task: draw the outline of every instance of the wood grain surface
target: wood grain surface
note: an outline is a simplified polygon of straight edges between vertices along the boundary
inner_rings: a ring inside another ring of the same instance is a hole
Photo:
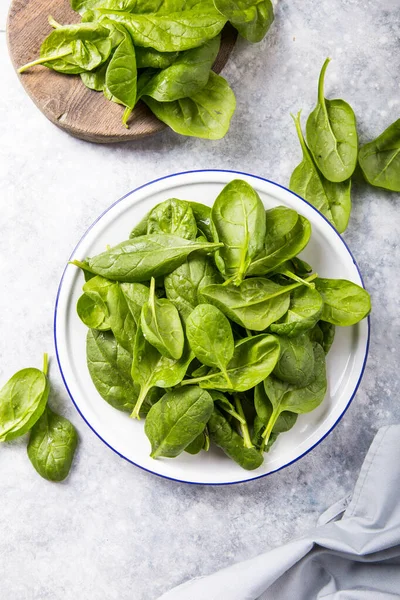
[[[156,133],[167,126],[158,120],[142,102],[138,103],[129,120],[129,129],[125,128],[121,122],[123,107],[107,100],[101,93],[90,90],[84,86],[79,76],[64,75],[39,65],[19,75],[22,85],[36,105],[50,121],[70,134],[87,141],[99,143],[109,143],[133,140]],[[48,23],[48,15],[52,16],[59,22],[65,24],[79,22],[80,16],[71,9],[68,0],[13,0],[9,11],[7,27],[7,38],[10,55],[15,69],[39,57],[41,43],[52,29]],[[228,24],[222,32],[221,48],[212,70],[219,73],[225,65],[236,42],[236,31]]]

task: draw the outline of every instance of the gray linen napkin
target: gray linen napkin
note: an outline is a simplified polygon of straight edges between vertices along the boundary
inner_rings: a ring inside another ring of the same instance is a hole
[[[247,561],[233,565],[209,576],[190,581],[164,594],[159,600],[375,600],[400,599],[400,425],[393,425],[379,430],[367,454],[350,502],[341,500],[322,515],[316,528],[301,538]]]

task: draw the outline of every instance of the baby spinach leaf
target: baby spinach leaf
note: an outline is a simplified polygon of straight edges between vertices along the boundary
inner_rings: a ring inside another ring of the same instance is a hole
[[[211,209],[209,206],[196,202],[191,201],[190,205],[197,224],[198,228],[208,241],[213,241],[213,238],[211,228]]]
[[[186,322],[186,334],[191,348],[196,358],[209,367],[214,367],[220,370],[224,375],[228,387],[232,387],[227,373],[226,368],[233,356],[234,350],[234,341],[231,327],[228,320],[222,312],[214,306],[207,304],[200,304],[191,312]]]
[[[224,78],[210,71],[208,82],[203,89],[190,97],[171,102],[161,103],[149,97],[141,98],[159,120],[165,123],[178,134],[214,140],[223,138],[228,131],[231,118],[236,108],[236,100],[233,92]]]
[[[109,287],[106,300],[109,314],[108,319],[111,329],[118,343],[126,350],[132,354],[137,328],[135,319],[130,310],[126,297],[119,284],[115,283]]]
[[[206,85],[208,81],[211,68],[217,56],[220,45],[220,36],[217,36],[200,47],[185,51],[179,55],[171,66],[154,75],[141,91],[141,96],[149,96],[160,102],[169,102],[192,96],[203,89]]]
[[[195,240],[197,232],[197,225],[189,202],[179,200],[174,197],[157,205],[149,214],[147,220],[147,234],[154,234],[163,233],[175,235],[188,240]]]
[[[110,330],[110,325],[108,321],[108,313],[105,307],[99,304],[92,298],[86,294],[82,294],[78,300],[77,305],[77,314],[85,325],[91,329],[106,330]]]
[[[306,145],[301,128],[300,119],[300,112],[296,117],[292,116],[295,123],[303,154],[303,160],[295,169],[291,177],[289,186],[291,190],[302,197],[313,205],[319,211],[335,226],[340,234],[347,228],[351,210],[351,180],[349,179],[341,183],[333,183],[327,180],[319,170],[309,149]]]
[[[325,354],[328,354],[332,346],[335,336],[336,327],[332,324],[325,321],[319,321],[318,325],[322,333],[322,341],[321,346],[323,347]]]
[[[141,327],[139,326],[136,336],[131,374],[134,382],[140,386],[140,392],[137,400],[131,415],[134,418],[138,418],[143,403],[149,391],[155,386],[165,388],[173,387],[179,384],[185,375],[188,367],[194,356],[190,349],[188,344],[185,344],[183,354],[179,360],[171,359],[160,354],[157,349],[148,342],[145,338]]]
[[[142,219],[131,231],[129,238],[139,237],[147,234],[148,218],[151,211],[148,212]]]
[[[164,356],[169,358],[178,360],[182,356],[184,344],[184,334],[179,314],[177,309],[171,301],[167,299],[157,299],[155,295],[155,281],[152,277],[150,287],[150,292],[148,301],[143,306],[141,317],[141,325],[144,337],[152,345]]]
[[[194,455],[198,454],[204,448],[205,442],[205,436],[204,432],[202,432],[185,448],[185,452],[190,453],[188,454]]]
[[[146,14],[131,14],[124,12],[113,12],[100,9],[101,13],[111,20],[121,23],[129,31],[135,45],[146,47],[151,47],[160,52],[166,52],[183,51],[200,46],[220,33],[227,20],[214,8],[208,5],[204,10],[198,9],[187,10],[166,15],[154,13]]]
[[[318,104],[308,118],[306,128],[308,146],[319,169],[327,180],[338,183],[343,182],[351,177],[357,164],[358,146],[358,140],[355,115],[350,105],[341,99],[327,100],[324,96],[324,83],[325,75],[330,59],[327,59],[322,68],[319,80],[318,91]]]
[[[160,456],[171,457],[176,457],[203,431],[214,409],[214,403],[209,393],[195,386],[179,388],[165,394],[149,411],[145,424],[145,432],[151,443],[151,457],[156,458]]]
[[[112,280],[123,282],[139,282],[150,280],[151,276],[157,277],[171,272],[184,262],[189,254],[194,251],[202,250],[206,252],[211,252],[217,249],[221,244],[215,243],[206,243],[188,240],[176,236],[164,234],[153,234],[130,239],[88,260],[88,269],[97,274]]]
[[[313,343],[314,359],[314,377],[310,383],[304,387],[297,387],[289,383],[280,380],[271,375],[264,382],[265,391],[272,404],[273,410],[264,433],[263,431],[264,444],[268,443],[269,437],[279,416],[285,411],[301,414],[309,412],[319,406],[325,397],[327,386],[325,356],[323,349],[319,344]]]
[[[290,293],[303,284],[297,283],[285,286],[279,285],[265,278],[255,277],[246,279],[238,286],[232,284],[210,285],[202,288],[201,295],[207,302],[215,305],[227,316],[233,321],[245,328],[256,331],[262,331],[281,318],[288,311],[290,304]],[[304,281],[311,280],[316,277],[312,276]]]
[[[347,326],[353,325],[359,322],[369,314],[371,310],[371,301],[370,296],[365,289],[350,281],[341,279],[328,279],[318,278],[315,283],[316,288],[323,298],[324,304],[320,320],[329,322],[334,325]]]
[[[209,419],[207,426],[211,440],[225,452],[225,454],[235,461],[242,467],[247,470],[253,470],[259,467],[263,462],[263,455],[253,447],[249,448],[245,447],[242,438],[235,430],[224,415],[214,406],[214,410]]]
[[[167,298],[173,302],[178,309],[184,321],[186,321],[191,312],[199,303],[199,292],[206,286],[211,284],[220,282],[221,278],[214,265],[210,257],[196,252],[188,256],[185,262],[171,273],[165,277],[164,282]]]
[[[96,69],[92,71],[86,71],[80,74],[83,84],[90,89],[97,91],[103,91],[105,85],[105,81],[106,73],[108,66],[108,60]]]
[[[314,327],[318,321],[322,312],[323,306],[323,302],[322,297],[317,290],[304,286],[294,290],[291,294],[289,308],[283,317],[270,325],[270,331],[276,334],[289,337],[294,337]]]
[[[254,401],[256,412],[262,426],[262,430],[264,430],[270,419],[273,411],[273,406],[266,393],[265,388],[263,383],[261,383],[256,386],[254,393]],[[286,411],[282,411],[277,419],[273,428],[273,433],[278,434],[289,431],[296,423],[298,416],[296,413]]]
[[[306,247],[311,235],[311,226],[308,220],[291,209],[281,206],[266,211],[266,232],[263,250],[253,260],[248,269],[248,275],[263,275],[270,272],[286,261],[293,258]]]
[[[165,394],[165,390],[157,387],[153,387],[147,394],[141,406],[139,414],[140,418],[145,418],[153,405],[160,400],[163,395]]]
[[[46,409],[31,430],[27,451],[29,459],[36,470],[42,477],[50,481],[62,481],[68,476],[74,456],[78,441],[78,437],[75,428],[70,421],[50,410],[47,406]]]
[[[116,340],[111,332],[103,332],[92,330],[88,330],[86,348],[88,369],[94,385],[103,399],[116,409],[129,412],[133,410],[139,391],[139,387],[133,383],[131,376],[131,370],[132,358],[131,354],[122,347]]]
[[[143,284],[137,283],[120,283],[120,288],[124,295],[130,311],[137,326],[140,322],[140,318],[143,304],[148,301],[149,295],[149,288]]]
[[[119,44],[111,58],[106,71],[104,91],[107,98],[126,107],[122,119],[122,123],[126,126],[130,115],[136,103],[137,95],[137,72],[135,50],[130,36],[123,26],[115,26],[123,35],[123,39]]]
[[[271,335],[263,334],[243,339],[236,344],[233,357],[228,364],[226,370],[232,386],[229,386],[222,372],[211,372],[205,376],[197,379],[185,380],[181,385],[199,383],[200,387],[207,389],[235,391],[240,392],[249,390],[262,381],[272,372],[279,358],[280,350],[279,340]]]
[[[265,36],[274,20],[274,15],[273,6],[270,0],[214,0],[215,7],[226,17],[245,39],[253,43],[260,42]]]
[[[273,375],[283,381],[290,383],[299,387],[304,387],[310,383],[314,377],[314,352],[312,343],[307,335],[303,334],[294,338],[279,337],[281,351],[279,359],[273,371]]]
[[[247,423],[244,417],[236,411],[233,405],[223,393],[215,390],[210,390],[209,392],[213,400],[217,405],[219,410],[224,414],[224,412],[228,414],[244,425]]]
[[[47,376],[47,353],[44,358],[44,364],[43,371],[35,368],[28,368],[21,370],[14,374],[0,391],[0,442],[9,441],[22,435],[29,431],[40,417],[45,409],[49,393],[49,386]]]
[[[211,213],[211,225],[215,241],[223,242],[224,246],[216,253],[216,265],[226,278],[232,280],[235,285],[239,284],[244,278],[252,259],[262,251],[266,232],[265,213],[263,204],[258,194],[247,182],[240,180],[234,180],[225,186],[215,201]]]
[[[380,135],[374,140],[361,147],[359,153],[359,162],[365,178],[372,185],[400,193],[400,118],[393,123]]]
[[[152,48],[146,48],[138,46],[135,49],[136,54],[137,68],[139,69],[148,68],[161,69],[165,69],[171,66],[179,55],[178,52],[160,52]]]

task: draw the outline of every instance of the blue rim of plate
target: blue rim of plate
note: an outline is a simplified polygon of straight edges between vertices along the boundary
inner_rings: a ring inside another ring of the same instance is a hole
[[[83,414],[75,401],[64,376],[58,352],[57,337],[57,314],[59,298],[68,263],[67,261],[59,284],[55,303],[53,327],[56,357],[63,382],[70,398],[79,414],[88,426],[106,446],[123,459],[144,471],[165,479],[190,485],[219,486],[236,485],[258,480],[278,472],[300,460],[325,440],[345,415],[357,392],[364,374],[369,352],[371,329],[370,315],[367,318],[368,330],[365,354],[361,372],[348,403],[332,427],[312,446],[296,458],[276,469],[267,473],[239,481],[212,483],[189,481],[163,475],[139,465],[122,454],[112,446],[96,431]],[[197,169],[170,174],[153,180],[135,188],[117,200],[101,213],[97,219],[93,222],[82,236],[69,257],[69,261],[91,229],[115,206],[132,194],[155,183],[178,176],[199,173],[228,173],[250,177],[269,183],[288,192],[310,207],[324,219],[344,245],[352,259],[360,278],[363,287],[365,288],[363,279],[357,263],[348,245],[342,237],[324,215],[317,210],[313,205],[294,192],[284,186],[266,178],[249,173],[226,169]]]

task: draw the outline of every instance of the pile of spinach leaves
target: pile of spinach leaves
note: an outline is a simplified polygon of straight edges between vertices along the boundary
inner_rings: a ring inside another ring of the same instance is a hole
[[[302,161],[293,171],[289,185],[290,189],[311,203],[329,220],[339,233],[344,232],[348,224],[351,211],[351,183],[358,161],[365,179],[371,185],[399,192],[400,188],[400,119],[393,123],[375,140],[359,148],[355,114],[350,105],[342,99],[326,99],[324,93],[325,74],[330,61],[329,57],[324,63],[319,77],[317,105],[308,117],[306,125],[306,141],[301,127],[300,114],[293,116],[303,155]]]
[[[177,457],[183,450],[193,454],[208,450],[211,441],[245,469],[255,469],[263,463],[264,454],[279,435],[294,426],[298,415],[313,410],[323,401],[327,387],[325,356],[333,343],[336,326],[351,326],[368,315],[371,309],[369,293],[348,280],[320,278],[297,254],[307,246],[311,232],[310,222],[294,210],[281,206],[266,210],[257,192],[246,181],[234,180],[224,187],[211,208],[203,204],[172,198],[154,207],[132,231],[128,239],[96,256],[73,262],[84,274],[83,294],[77,304],[78,315],[87,328],[87,364],[93,382],[100,395],[112,406],[137,418],[146,418],[145,431],[150,441],[152,457]]]
[[[65,418],[52,411],[48,405],[48,398],[50,389],[48,377],[48,357],[45,353],[43,369],[27,368],[16,372],[0,391],[0,442],[7,442],[30,432],[27,450],[28,456],[36,471],[44,478],[51,481],[62,481],[68,476],[78,441],[77,433],[73,425]]]
[[[20,74],[38,63],[63,74],[80,75],[83,82],[90,89],[104,93],[106,98],[124,106],[122,122],[127,128],[129,117],[140,98],[158,118],[179,134],[209,139],[220,139],[227,133],[236,105],[235,96],[225,79],[211,70],[220,48],[220,32],[229,21],[244,38],[251,42],[261,42],[275,18],[271,0],[141,0],[71,0],[72,8],[82,16],[81,24],[61,25],[49,16],[49,23],[54,29],[41,45],[39,59],[20,67]]]

